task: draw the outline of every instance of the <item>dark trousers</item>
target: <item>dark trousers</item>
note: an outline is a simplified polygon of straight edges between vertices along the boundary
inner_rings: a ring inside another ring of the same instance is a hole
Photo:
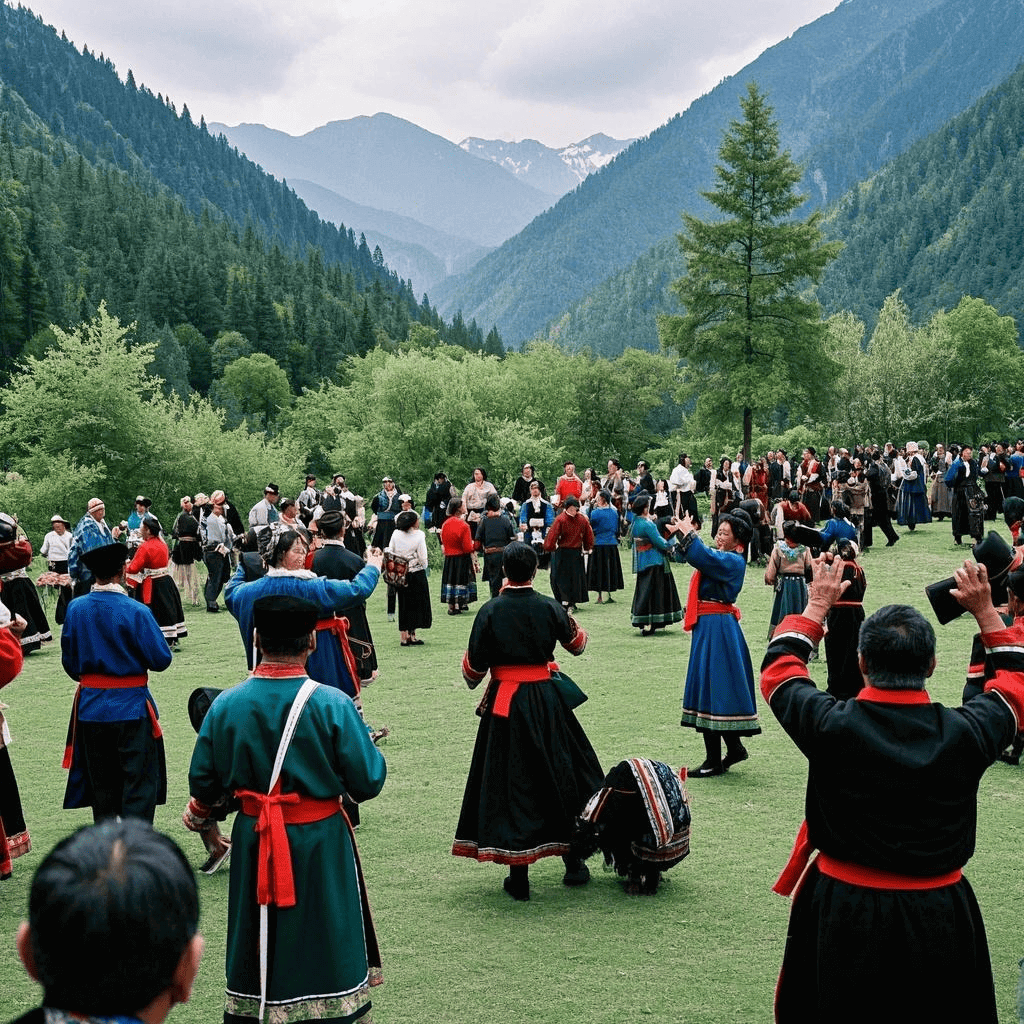
[[[162,782],[164,777],[158,744],[152,734],[152,723],[148,718],[118,722],[77,722],[78,752],[82,769],[88,783],[95,822],[111,817],[137,817],[153,823],[157,802],[163,802]]]
[[[207,608],[213,608],[217,607],[218,598],[228,578],[229,564],[227,556],[215,551],[205,551],[203,557],[208,573],[208,577],[204,590],[204,595]]]

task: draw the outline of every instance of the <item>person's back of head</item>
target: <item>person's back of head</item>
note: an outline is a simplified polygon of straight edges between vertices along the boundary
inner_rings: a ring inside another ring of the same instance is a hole
[[[863,661],[862,668],[871,686],[883,689],[924,690],[926,678],[931,675],[935,664],[935,634],[931,625],[917,609],[906,605],[888,605],[881,608],[864,621],[859,634],[858,652]]]
[[[504,547],[502,562],[502,571],[511,584],[521,584],[529,582],[535,574],[538,566],[538,556],[532,546],[518,541],[513,541]]]
[[[82,829],[58,843],[36,870],[29,896],[29,919],[18,934],[19,952],[29,974],[44,987],[44,1006],[82,1014],[108,1017],[136,1015],[166,994],[167,1007],[188,999],[203,944],[198,935],[199,903],[195,874],[176,843],[140,819],[110,820]]]

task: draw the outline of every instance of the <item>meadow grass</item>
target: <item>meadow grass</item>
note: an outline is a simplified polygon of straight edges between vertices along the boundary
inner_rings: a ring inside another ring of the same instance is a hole
[[[479,695],[466,690],[459,668],[473,616],[448,617],[439,601],[423,648],[400,648],[396,625],[386,623],[384,589],[380,586],[367,607],[382,674],[363,694],[368,719],[393,729],[384,747],[389,778],[380,797],[364,805],[357,835],[383,954],[386,983],[374,992],[374,1018],[388,1024],[480,1021],[608,1024],[629,1019],[700,1024],[771,1021],[774,986],[782,954],[789,903],[769,891],[802,819],[806,764],[759,698],[763,733],[747,742],[751,758],[721,778],[689,782],[693,821],[691,856],[670,872],[656,897],[631,896],[593,859],[591,884],[579,890],[563,887],[561,860],[545,859],[531,869],[532,899],[513,903],[500,888],[505,869],[449,856],[478,719],[473,714]],[[582,605],[578,617],[591,636],[585,654],[561,663],[590,697],[577,713],[606,769],[625,757],[641,755],[693,767],[704,758],[700,736],[677,723],[690,640],[678,626],[645,640],[628,624],[632,585],[628,550],[622,549],[627,589],[610,605]],[[28,659],[23,674],[2,692],[14,740],[11,752],[35,849],[14,864],[14,878],[0,886],[0,1003],[5,1021],[39,1002],[38,988],[26,978],[14,951],[14,930],[24,914],[31,873],[59,837],[92,820],[89,810],[61,810],[65,774],[59,767],[74,685],[62,671],[57,641]],[[1019,858],[1024,839],[1020,770],[997,763],[981,781],[977,851],[967,870],[986,919],[1002,1022],[1013,1023],[1024,898]],[[169,802],[157,811],[156,825],[180,842],[196,866],[204,859],[201,842],[180,825],[194,735],[187,719],[186,698],[197,685],[230,686],[247,674],[238,629],[233,618],[188,607],[189,634],[170,669],[152,680],[164,727],[169,771]],[[923,586],[950,574],[967,551],[953,546],[948,524],[934,523],[864,555],[868,612],[891,601],[925,606]],[[192,1002],[172,1012],[174,1022],[213,1022],[221,1017],[228,874],[199,877],[206,953]],[[958,705],[974,630],[969,616],[937,630],[939,668],[928,688],[934,699]],[[771,599],[759,568],[751,566],[739,602],[755,669],[763,656]],[[432,541],[431,592],[440,590],[440,558]],[[691,570],[676,565],[677,586],[684,594]],[[824,657],[811,673],[824,686]],[[549,593],[547,575],[541,572],[539,588]]]

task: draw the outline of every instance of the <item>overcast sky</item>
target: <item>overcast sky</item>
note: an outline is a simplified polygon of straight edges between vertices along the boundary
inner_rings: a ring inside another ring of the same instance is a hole
[[[557,148],[601,131],[620,139],[646,135],[763,51],[837,6],[839,0],[442,0],[173,0],[21,0],[81,48],[83,44],[112,60],[123,79],[130,67],[138,83],[171,98],[179,112],[186,102],[194,119],[227,123],[259,122],[297,136],[327,122],[385,111],[413,122],[456,143],[468,136],[517,140],[530,137]]]

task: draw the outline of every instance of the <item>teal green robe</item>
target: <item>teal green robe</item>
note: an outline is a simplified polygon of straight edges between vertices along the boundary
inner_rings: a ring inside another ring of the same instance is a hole
[[[281,1024],[310,1020],[343,1023],[358,1019],[369,1010],[369,987],[380,980],[375,948],[368,957],[364,914],[369,912],[361,888],[354,843],[347,820],[338,814],[314,823],[287,825],[297,898],[294,908],[269,907],[267,1020]],[[200,730],[190,768],[190,792],[197,800],[212,807],[240,789],[267,793],[273,764],[291,704],[306,676],[301,674],[286,678],[253,677],[216,697]],[[339,797],[344,791],[360,802],[380,793],[387,769],[350,697],[323,684],[315,689],[301,715],[281,772],[281,791],[320,799]],[[259,909],[256,897],[258,838],[253,828],[257,818],[238,812],[233,827],[228,910],[226,1023],[256,1020],[259,1010]]]

